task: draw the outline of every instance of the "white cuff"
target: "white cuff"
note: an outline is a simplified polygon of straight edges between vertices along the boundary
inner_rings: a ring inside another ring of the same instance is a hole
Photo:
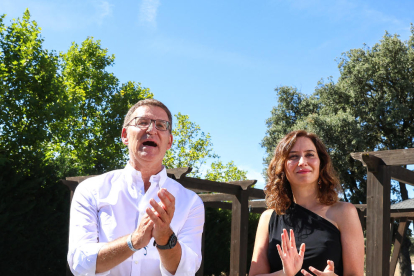
[[[70,261],[69,265],[72,272],[75,276],[103,276],[108,275],[111,271],[107,271],[102,273],[95,273],[96,269],[96,263],[98,254],[100,250],[105,243],[88,243],[75,250],[72,260],[72,264]]]

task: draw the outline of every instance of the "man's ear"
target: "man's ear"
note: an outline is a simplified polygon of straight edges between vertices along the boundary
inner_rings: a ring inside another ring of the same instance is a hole
[[[171,133],[169,136],[169,142],[167,148],[167,150],[171,148],[173,141],[173,136]]]
[[[124,145],[128,145],[128,137],[127,128],[124,128],[122,129],[121,138]]]

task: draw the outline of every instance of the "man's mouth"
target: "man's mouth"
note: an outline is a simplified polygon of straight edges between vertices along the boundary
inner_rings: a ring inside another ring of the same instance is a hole
[[[153,141],[145,141],[143,144],[144,146],[157,147],[157,143],[156,143]]]

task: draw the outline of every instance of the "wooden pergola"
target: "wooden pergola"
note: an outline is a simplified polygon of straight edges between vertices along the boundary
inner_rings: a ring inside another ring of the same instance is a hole
[[[369,152],[361,152],[350,154],[353,158],[362,162],[367,168],[367,193],[366,216],[366,276],[394,276],[401,245],[408,226],[408,221],[414,220],[414,209],[398,208],[391,209],[390,203],[391,179],[414,186],[414,172],[405,168],[405,165],[414,164],[414,148],[405,149]],[[394,247],[393,254],[390,262],[391,246],[391,231],[390,222],[393,226],[395,219],[400,221],[397,235],[394,240]]]
[[[232,209],[231,232],[230,265],[230,275],[235,276],[246,275],[247,271],[248,222],[249,214],[249,210],[258,213],[262,213],[266,208],[263,201],[259,202],[248,199],[264,199],[265,196],[263,190],[250,187],[255,184],[257,180],[250,180],[230,182],[218,182],[195,178],[185,176],[191,171],[191,168],[178,168],[176,169],[167,169],[168,176],[174,179],[185,187],[198,193],[204,203],[205,207]],[[88,176],[69,177],[60,181],[70,189],[70,201],[72,201],[73,194],[78,184],[88,178],[94,175]],[[203,258],[201,266],[196,276],[204,276],[204,260]],[[202,253],[204,256],[204,237],[205,233],[203,231],[202,246]],[[68,267],[66,275],[72,275]]]
[[[414,172],[402,167],[414,163],[414,149],[351,153],[353,158],[362,162],[367,168],[367,204],[356,204],[360,219],[364,229],[366,228],[366,276],[393,276],[396,266],[402,242],[408,226],[408,222],[414,220],[414,208],[391,208],[390,203],[391,179],[406,183],[414,186]],[[204,203],[205,207],[232,209],[231,237],[230,276],[237,276],[246,275],[247,265],[248,224],[249,212],[262,213],[266,208],[265,202],[251,199],[265,199],[264,190],[250,187],[257,182],[254,180],[239,181],[224,183],[189,177],[185,176],[191,172],[191,168],[167,169],[167,174],[185,187],[198,193]],[[66,180],[61,180],[71,191],[70,200],[72,200],[73,193],[80,182],[92,176],[82,176],[78,177],[67,177]],[[395,220],[399,220],[398,233],[393,242],[394,250],[390,262],[391,244],[391,233],[390,222],[393,226]],[[204,271],[204,259],[196,276],[202,276]],[[202,248],[204,251],[204,232]],[[72,275],[68,268],[67,275]]]

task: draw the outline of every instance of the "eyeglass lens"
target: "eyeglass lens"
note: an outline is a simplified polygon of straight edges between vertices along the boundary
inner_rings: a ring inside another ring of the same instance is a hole
[[[155,128],[162,131],[168,130],[169,124],[169,122],[168,121],[160,120],[155,120],[147,118],[141,117],[135,117],[136,121],[135,122],[137,127],[142,128],[144,129],[149,127],[152,121],[156,122],[155,123]]]

